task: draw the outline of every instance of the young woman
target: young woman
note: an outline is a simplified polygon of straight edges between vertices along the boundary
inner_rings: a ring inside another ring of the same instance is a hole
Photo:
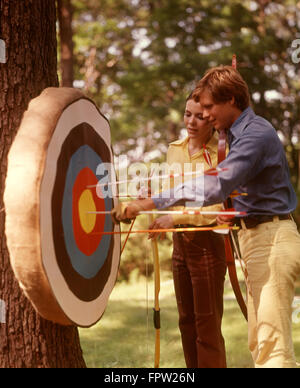
[[[173,256],[173,272],[175,289],[179,315],[179,325],[187,368],[226,368],[225,346],[221,330],[221,325],[223,313],[223,294],[226,269],[223,237],[217,233],[210,232],[196,232],[174,233],[173,238],[174,245]],[[182,172],[185,163],[191,163],[194,172],[197,164],[201,163],[205,164],[205,170],[217,166],[217,155],[218,137],[212,125],[203,120],[202,112],[200,104],[195,102],[190,96],[187,101],[184,116],[184,120],[188,135],[185,139],[174,142],[169,147],[167,157],[168,164],[178,163],[182,164]],[[216,217],[197,215],[178,215],[174,216],[168,215],[156,219],[150,228],[154,229],[169,228],[180,225],[182,227],[211,225],[216,223]],[[217,211],[222,209],[222,205],[215,205],[205,209]],[[204,157],[204,143],[209,154],[211,161]],[[155,238],[156,234],[150,234],[149,238]]]

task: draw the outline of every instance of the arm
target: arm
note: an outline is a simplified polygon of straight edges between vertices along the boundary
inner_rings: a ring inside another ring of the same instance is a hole
[[[253,124],[247,128],[247,133],[235,140],[231,145],[231,149],[226,159],[219,166],[229,170],[220,172],[218,176],[201,176],[177,186],[170,190],[164,191],[145,200],[141,201],[134,201],[126,205],[126,212],[119,220],[126,218],[133,218],[142,210],[163,209],[173,206],[180,205],[187,201],[196,202],[199,207],[204,206],[208,206],[225,201],[234,189],[252,179],[264,169],[264,155],[267,151],[273,136],[269,136],[270,132]]]
[[[208,206],[225,201],[233,190],[239,186],[252,179],[263,170],[264,166],[263,162],[263,158],[265,151],[265,146],[269,141],[267,134],[252,125],[251,128],[247,128],[247,135],[243,135],[232,143],[230,152],[225,160],[219,166],[228,170],[223,171],[217,176],[205,176],[194,179],[176,187],[168,193],[163,193],[158,197],[152,198],[156,208],[161,209],[168,207],[177,205],[181,200],[202,202],[202,206]]]

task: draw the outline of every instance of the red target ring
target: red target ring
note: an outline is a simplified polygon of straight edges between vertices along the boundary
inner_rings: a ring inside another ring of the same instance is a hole
[[[95,175],[92,170],[87,167],[80,171],[76,179],[73,189],[73,226],[74,236],[78,249],[87,256],[91,256],[95,252],[101,241],[103,235],[100,233],[104,231],[105,217],[95,214],[96,211],[105,211],[105,203],[103,199],[98,197],[95,190],[88,189],[87,187],[98,183],[97,177]],[[98,233],[92,233],[96,231]]]

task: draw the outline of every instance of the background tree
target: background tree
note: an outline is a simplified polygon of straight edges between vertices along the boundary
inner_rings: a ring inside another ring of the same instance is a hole
[[[57,12],[59,24],[60,50],[60,64],[61,82],[61,86],[68,87],[73,87],[74,76],[73,55],[73,32],[72,28],[73,8],[70,0],[57,0]]]
[[[22,1],[0,0],[0,15],[1,37],[6,42],[8,59],[6,64],[0,64],[0,86],[1,90],[0,105],[0,209],[3,209],[3,195],[7,164],[7,156],[9,149],[20,123],[21,118],[31,99],[39,95],[44,88],[58,85],[57,72],[56,15],[55,0],[26,0]],[[44,320],[37,314],[18,286],[10,266],[4,231],[5,212],[0,212],[0,300],[5,303],[5,313],[0,324],[0,367],[85,367],[80,346],[77,328],[73,327],[63,327]]]
[[[278,131],[287,150],[295,186],[298,179],[298,157],[297,150],[299,126],[299,80],[299,68],[291,61],[291,42],[299,36],[300,4],[297,0],[154,0],[89,0],[85,1],[73,0],[75,11],[74,15],[75,63],[75,78],[86,86],[87,63],[92,55],[94,77],[85,89],[111,120],[115,154],[127,153],[133,160],[139,160],[163,157],[167,143],[179,136],[182,128],[182,113],[185,99],[196,82],[207,68],[219,64],[230,64],[233,53],[237,54],[240,71],[249,85],[255,111],[270,120]]]

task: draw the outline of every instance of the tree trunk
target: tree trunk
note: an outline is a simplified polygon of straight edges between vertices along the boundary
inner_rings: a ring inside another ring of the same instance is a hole
[[[73,67],[73,42],[72,19],[72,7],[71,0],[57,0],[58,14],[59,25],[60,47],[60,51],[61,57],[60,61],[61,73],[61,85],[67,87],[73,87],[74,76]]]
[[[0,34],[7,46],[7,64],[0,64],[0,164],[0,368],[12,368],[16,367],[35,368],[85,367],[79,340],[78,330],[74,327],[65,327],[54,324],[41,318],[35,311],[21,290],[11,269],[4,231],[5,211],[1,211],[3,207],[3,195],[7,166],[7,158],[8,152],[21,120],[30,100],[40,94],[45,87],[58,85],[57,70],[56,17],[55,0],[0,0]]]

